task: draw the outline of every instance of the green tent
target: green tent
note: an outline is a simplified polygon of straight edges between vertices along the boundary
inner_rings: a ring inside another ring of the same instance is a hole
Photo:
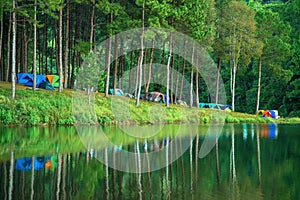
[[[59,76],[57,75],[46,75],[45,77],[48,82],[54,87],[59,87]]]

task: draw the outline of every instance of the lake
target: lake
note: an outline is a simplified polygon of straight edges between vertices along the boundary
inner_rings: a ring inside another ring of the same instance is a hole
[[[209,129],[208,125],[156,125],[113,127],[46,127],[0,128],[0,199],[168,199],[285,199],[300,199],[300,124],[283,125],[267,124],[225,124],[220,134],[216,134],[216,129]],[[134,138],[139,135],[139,139]]]

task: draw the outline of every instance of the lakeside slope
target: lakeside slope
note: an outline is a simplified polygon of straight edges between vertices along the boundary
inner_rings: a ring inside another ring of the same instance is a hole
[[[208,123],[212,122],[239,123],[300,123],[300,118],[285,118],[275,119],[256,117],[255,115],[236,112],[228,112],[211,109],[188,108],[170,104],[170,108],[165,108],[163,104],[153,103],[141,100],[139,108],[135,106],[135,100],[123,97],[110,96],[107,98],[101,93],[94,93],[92,105],[88,105],[85,91],[81,91],[84,103],[76,105],[75,109],[72,107],[74,91],[67,89],[60,93],[56,91],[51,91],[40,89],[33,91],[28,87],[21,85],[17,85],[16,90],[16,96],[15,100],[10,100],[11,93],[10,84],[5,82],[0,82],[0,126],[45,126],[74,125],[79,121],[80,123],[92,125],[97,123],[102,125],[125,124],[123,125],[137,124],[174,123]],[[75,94],[78,95],[78,90]]]

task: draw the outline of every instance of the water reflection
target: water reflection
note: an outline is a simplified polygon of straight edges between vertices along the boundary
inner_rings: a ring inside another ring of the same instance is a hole
[[[8,159],[1,157],[0,162],[0,199],[255,199],[286,199],[288,193],[288,199],[298,199],[299,195],[297,188],[299,188],[299,167],[300,137],[298,133],[299,125],[286,134],[286,126],[277,126],[277,139],[273,140],[263,137],[262,133],[267,126],[270,131],[269,126],[247,124],[247,139],[244,138],[244,126],[231,124],[224,127],[223,133],[216,142],[215,150],[202,160],[198,158],[200,145],[205,137],[200,133],[194,138],[188,135],[175,140],[172,135],[167,134],[152,140],[138,140],[128,143],[119,143],[103,148],[105,165],[97,160],[98,151],[92,145],[85,150],[70,152],[56,152],[52,154],[38,155],[30,155],[25,151],[25,156],[17,157],[14,151],[10,151]],[[183,155],[166,167],[155,171],[149,170],[145,173],[140,172],[143,166],[150,168],[152,160],[148,156],[153,151],[159,151],[165,149],[162,162],[168,163],[174,153],[182,151]],[[108,163],[118,163],[120,149],[135,153],[135,159],[130,163],[130,167],[134,168],[138,171],[134,174],[120,171],[109,167]],[[183,139],[188,140],[190,145],[188,151],[184,152],[181,145]]]

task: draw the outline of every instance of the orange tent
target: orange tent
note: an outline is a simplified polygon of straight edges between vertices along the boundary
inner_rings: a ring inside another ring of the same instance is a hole
[[[46,81],[47,79],[49,83],[54,87],[59,87],[59,76],[57,75],[46,75],[45,77]],[[62,79],[62,82],[64,82],[64,79]]]

